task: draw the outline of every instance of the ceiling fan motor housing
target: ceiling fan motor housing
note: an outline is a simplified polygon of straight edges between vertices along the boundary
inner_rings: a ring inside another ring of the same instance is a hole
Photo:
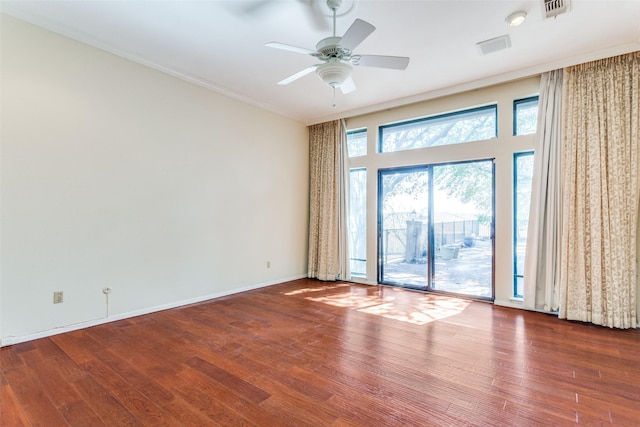
[[[344,60],[348,60],[350,56],[349,52],[339,46],[340,41],[342,37],[329,37],[320,41],[316,46],[317,53],[317,57],[322,60],[329,60],[333,58]]]

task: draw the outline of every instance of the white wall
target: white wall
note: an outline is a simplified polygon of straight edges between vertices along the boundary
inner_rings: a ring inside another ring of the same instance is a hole
[[[308,205],[308,132],[306,126],[11,18],[2,14],[1,244],[0,331],[4,345],[67,329],[303,276],[306,272]],[[55,290],[64,290],[64,303],[54,305],[51,297]],[[107,316],[106,298],[101,290],[107,286],[112,288]]]
[[[350,129],[368,128],[368,155],[351,159],[351,168],[367,167],[367,259],[375,262],[367,262],[367,282],[376,282],[376,240],[377,216],[377,169],[410,165],[429,164],[467,160],[495,158],[495,193],[496,197],[495,232],[495,301],[501,305],[520,306],[520,302],[512,299],[513,291],[512,184],[513,156],[514,152],[532,150],[535,144],[533,135],[513,136],[512,123],[513,101],[535,95],[539,92],[539,76],[467,92],[349,119],[346,126]],[[445,113],[494,103],[498,104],[498,138],[489,140],[455,145],[441,146],[391,153],[376,153],[379,126],[385,124]]]

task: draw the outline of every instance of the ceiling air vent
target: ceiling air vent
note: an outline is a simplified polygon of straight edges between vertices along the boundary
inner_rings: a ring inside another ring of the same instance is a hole
[[[546,18],[550,18],[568,12],[570,0],[543,0],[543,16]]]
[[[483,55],[511,47],[511,41],[509,35],[505,35],[480,42],[476,44],[479,52]]]

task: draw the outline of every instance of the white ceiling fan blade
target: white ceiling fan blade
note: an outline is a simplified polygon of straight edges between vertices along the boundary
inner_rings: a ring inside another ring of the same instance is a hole
[[[328,17],[323,14],[321,9],[318,6],[319,3],[325,3],[324,7],[326,7],[326,2],[321,1],[317,0],[298,0],[303,5],[305,13],[312,27],[318,30],[322,31],[331,29],[330,23]]]
[[[342,38],[339,44],[342,48],[352,51],[365,39],[375,30],[375,26],[367,22],[360,19],[356,19],[349,29],[346,32]]]
[[[243,18],[245,18],[249,16],[258,17],[265,15],[268,10],[276,3],[272,0],[257,0],[253,1],[244,1],[228,2],[227,7],[234,13],[238,15]]]
[[[409,64],[410,58],[406,57],[375,55],[357,55],[352,58],[352,64],[362,66],[384,68],[390,69],[405,70]]]
[[[339,86],[343,94],[347,94],[352,92],[356,90],[356,87],[354,82],[351,76],[346,80]]]
[[[306,68],[282,80],[277,83],[279,85],[286,85],[314,71],[320,64],[316,64]]]
[[[268,47],[304,54],[312,55],[316,54],[316,51],[304,48],[286,44],[275,42],[269,42],[264,45]]]
[[[270,6],[274,3],[269,0],[259,0],[261,1],[246,2],[242,3],[242,5],[244,12],[250,14],[254,13],[261,12],[269,6]]]

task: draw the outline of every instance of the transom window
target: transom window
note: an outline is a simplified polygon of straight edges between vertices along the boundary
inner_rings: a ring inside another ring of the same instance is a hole
[[[348,156],[351,157],[365,156],[367,153],[367,129],[359,129],[361,130],[348,131],[347,136]]]
[[[380,126],[379,151],[384,153],[477,141],[486,140],[497,137],[497,105],[490,105],[482,107],[394,124]]]
[[[525,135],[532,134],[536,132],[538,112],[538,96],[537,96],[527,98],[514,101],[514,115],[513,113],[514,123],[513,127],[514,131],[514,135]]]

